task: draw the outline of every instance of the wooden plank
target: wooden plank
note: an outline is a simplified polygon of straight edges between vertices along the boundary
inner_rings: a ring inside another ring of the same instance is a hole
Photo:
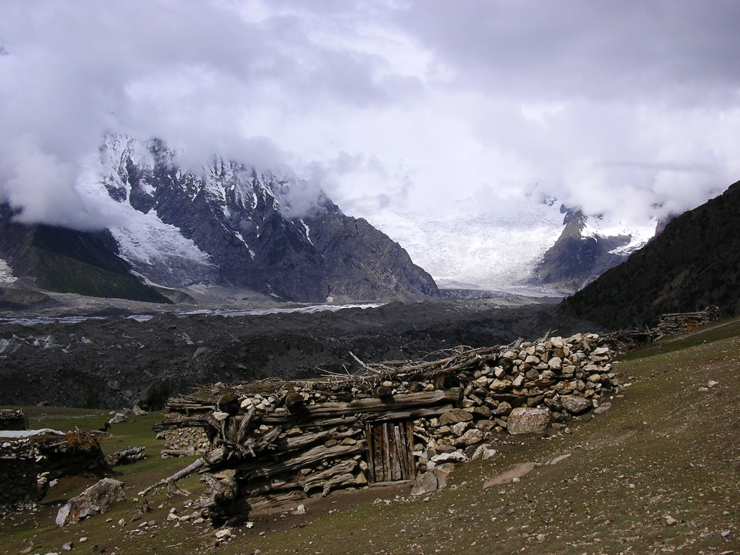
[[[338,463],[323,471],[312,474],[303,478],[299,478],[299,480],[303,485],[303,490],[307,493],[312,489],[319,487],[323,488],[329,479],[333,478],[339,475],[351,474],[357,466],[357,461],[350,459]]]
[[[298,419],[293,415],[288,414],[284,415],[271,413],[267,413],[257,418],[261,424],[283,424],[290,423],[293,427],[308,428],[345,425],[349,425],[358,421],[358,417],[346,415],[335,418],[319,419],[310,419],[305,421]]]
[[[374,455],[376,459],[376,464],[377,478],[381,481],[385,481],[387,467],[385,463],[384,448],[384,436],[383,432],[384,430],[382,425],[374,425],[373,431],[375,438],[375,446]]]
[[[389,429],[388,428],[393,424],[380,424],[382,431],[382,442],[384,474],[384,480],[393,480],[391,466],[392,461],[391,460]]]
[[[371,416],[364,419],[368,422],[383,422],[401,420],[417,420],[415,419],[437,416],[443,414],[454,407],[450,404],[446,404],[441,406],[432,408],[426,408],[409,411],[398,411],[386,413],[376,416]]]
[[[249,500],[249,505],[251,510],[255,510],[264,509],[270,507],[277,507],[284,504],[293,503],[304,499],[308,496],[303,490],[295,490],[287,493],[259,496]]]
[[[460,388],[456,388],[445,390],[404,394],[387,399],[371,398],[361,399],[345,403],[323,403],[307,407],[307,418],[328,417],[335,417],[346,415],[377,412],[400,411],[433,406],[442,403],[457,403],[460,397]],[[257,420],[262,423],[274,423],[289,422],[296,419],[289,415],[265,415]]]
[[[368,482],[372,483],[376,481],[375,459],[374,454],[374,438],[372,425],[366,423],[365,428],[366,439],[368,447],[367,453],[368,475]]]
[[[405,422],[407,446],[407,472],[404,479],[414,479],[416,472],[414,457],[413,453],[414,449],[414,442],[413,438],[414,434],[414,423],[410,420]]]
[[[403,444],[400,432],[400,425],[397,423],[389,423],[388,425],[390,439],[392,443],[390,451],[391,457],[391,472],[392,480],[397,481],[402,479],[402,458],[404,455],[403,450]]]

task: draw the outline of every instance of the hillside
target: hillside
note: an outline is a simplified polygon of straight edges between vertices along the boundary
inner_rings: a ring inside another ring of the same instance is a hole
[[[14,276],[28,278],[38,287],[45,290],[67,292],[98,297],[112,297],[158,303],[169,303],[169,300],[131,274],[131,266],[118,255],[118,248],[111,234],[106,231],[95,232],[81,231],[45,225],[27,225],[13,221],[14,211],[4,202],[0,207],[0,258],[4,259],[13,270]]]
[[[627,391],[611,399],[611,409],[589,421],[579,416],[569,423],[569,433],[557,432],[541,438],[503,435],[493,444],[498,453],[493,459],[458,465],[446,489],[416,497],[409,496],[410,485],[362,489],[354,493],[310,497],[305,503],[305,515],[289,504],[281,513],[253,513],[254,527],[232,529],[232,538],[222,542],[218,552],[267,554],[305,552],[328,554],[359,553],[556,553],[560,554],[677,553],[733,553],[740,549],[740,446],[732,440],[740,426],[736,409],[740,400],[740,320],[730,320],[662,341],[622,357],[615,366]],[[128,445],[147,445],[151,459],[122,468],[117,478],[125,482],[129,500],[115,504],[110,513],[61,530],[52,523],[61,502],[95,481],[91,478],[64,479],[51,490],[38,511],[0,520],[3,547],[7,553],[60,551],[68,541],[76,549],[142,554],[172,548],[181,553],[210,553],[219,541],[207,524],[198,522],[191,505],[204,488],[195,475],[179,483],[191,495],[168,498],[163,492],[150,497],[151,510],[138,520],[134,519],[140,507],[135,492],[182,467],[193,459],[159,459],[156,454],[157,443],[149,429],[159,416],[154,413],[114,427],[103,447],[109,453]],[[33,407],[29,409],[32,425],[96,429],[107,414],[103,412]],[[556,464],[539,466],[520,480],[485,490],[483,483],[514,463],[543,462],[569,455]]]
[[[724,193],[700,206],[673,219],[658,237],[630,256],[628,260],[605,273],[598,279],[562,303],[562,312],[614,329],[643,325],[653,325],[660,314],[700,310],[709,305],[718,305],[725,315],[737,315],[740,310],[740,181],[730,186]]]

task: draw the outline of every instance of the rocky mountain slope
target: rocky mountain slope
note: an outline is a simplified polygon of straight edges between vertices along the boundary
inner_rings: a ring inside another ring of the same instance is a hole
[[[83,195],[96,203],[112,223],[108,229],[96,234],[13,223],[9,206],[3,212],[5,229],[14,230],[0,242],[0,257],[6,260],[16,276],[27,276],[48,289],[96,295],[155,300],[144,285],[132,285],[132,272],[152,284],[174,288],[185,288],[196,285],[223,286],[250,290],[286,300],[316,302],[347,300],[418,299],[438,295],[433,278],[413,263],[404,249],[363,220],[346,216],[322,191],[296,179],[287,171],[261,171],[240,163],[216,158],[209,164],[194,171],[178,167],[175,154],[158,140],[143,141],[109,134],[100,150],[102,171],[82,188]],[[68,285],[70,271],[76,281],[86,272],[105,284],[74,289]],[[47,255],[50,251],[64,256],[64,265],[56,256],[51,266]],[[109,283],[121,281],[125,275],[129,292]],[[43,274],[53,274],[57,279],[44,279]],[[51,244],[64,243],[63,249]]]
[[[25,225],[12,221],[13,211],[7,204],[0,204],[0,254],[15,275],[28,278],[40,288],[55,291],[61,291],[101,297],[113,297],[133,299],[166,304],[169,300],[131,274],[131,266],[118,255],[118,248],[109,231],[93,233],[42,225]]]
[[[565,313],[596,322],[611,328],[624,328],[637,325],[654,324],[660,314],[665,313],[700,310],[711,304],[717,304],[725,315],[736,315],[740,309],[740,181],[728,187],[727,191],[697,208],[674,218],[659,236],[634,254],[622,264],[608,271],[588,286],[563,302],[562,309]]]
[[[552,287],[560,290],[573,292],[578,290],[601,275],[607,270],[621,263],[633,252],[645,244],[650,237],[650,229],[616,230],[605,230],[601,228],[601,219],[597,217],[588,217],[579,210],[571,210],[561,207],[561,212],[565,214],[562,231],[556,242],[546,251],[528,283]]]

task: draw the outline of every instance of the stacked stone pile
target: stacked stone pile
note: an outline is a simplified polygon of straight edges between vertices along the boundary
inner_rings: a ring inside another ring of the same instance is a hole
[[[218,384],[169,401],[170,417],[154,428],[167,436],[169,448],[204,450],[208,437],[208,452],[197,467],[201,470],[231,468],[233,473],[219,483],[237,496],[248,496],[252,505],[299,500],[316,488],[325,494],[335,487],[355,487],[376,481],[422,478],[441,487],[454,463],[474,458],[489,458],[495,455],[495,443],[500,434],[545,433],[550,427],[563,428],[572,418],[595,409],[602,412],[610,406],[603,399],[620,388],[610,363],[612,353],[597,334],[578,334],[568,338],[559,337],[479,349],[459,347],[430,360],[365,363],[355,359],[360,368],[356,374],[304,381],[283,382],[275,380],[244,384]],[[408,464],[403,461],[406,445],[414,457]],[[234,513],[227,507],[218,508],[222,517]]]
[[[40,500],[45,493],[48,486],[48,475],[42,475],[39,471],[37,460],[43,460],[43,456],[39,450],[37,444],[29,439],[10,440],[0,440],[0,476],[3,486],[0,490],[0,505],[13,505],[26,502],[34,502]]]
[[[659,335],[667,335],[682,332],[699,327],[718,320],[721,313],[719,307],[713,305],[708,307],[704,311],[689,313],[677,313],[663,314],[656,329]]]
[[[26,430],[28,427],[28,421],[26,415],[22,410],[4,409],[0,409],[0,430]]]
[[[207,453],[211,448],[211,440],[206,432],[203,428],[187,427],[170,429],[159,433],[157,438],[166,440],[162,454],[164,456],[187,456]],[[167,417],[176,418],[176,415],[171,414]]]
[[[0,489],[0,505],[10,505],[37,501],[43,497],[50,481],[65,476],[80,474],[84,472],[99,472],[109,469],[104,456],[94,432],[71,432],[64,435],[45,433],[28,438],[16,439],[0,439],[0,481],[4,484]]]

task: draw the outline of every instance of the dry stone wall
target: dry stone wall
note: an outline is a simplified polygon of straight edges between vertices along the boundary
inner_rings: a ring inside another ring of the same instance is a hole
[[[164,439],[164,444],[163,455],[168,456],[184,456],[207,453],[212,447],[212,443],[206,432],[203,428],[189,427],[164,430],[158,434],[159,439]],[[171,418],[177,416],[171,414],[166,416]]]
[[[13,505],[26,502],[35,502],[41,499],[45,493],[48,486],[48,476],[42,476],[37,460],[44,458],[34,442],[28,439],[10,441],[0,441],[0,479],[3,485],[0,489],[0,506]]]

